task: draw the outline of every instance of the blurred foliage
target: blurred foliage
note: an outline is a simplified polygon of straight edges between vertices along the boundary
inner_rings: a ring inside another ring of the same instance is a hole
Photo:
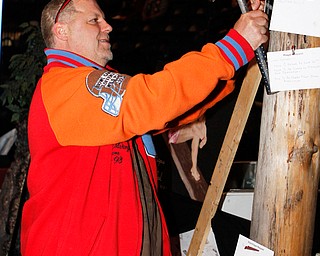
[[[19,26],[22,30],[21,39],[25,39],[26,49],[24,53],[16,54],[11,57],[9,66],[10,76],[9,80],[0,86],[2,88],[0,98],[1,103],[12,112],[12,122],[17,123],[24,121],[27,117],[32,96],[37,82],[43,72],[43,68],[46,62],[44,51],[45,46],[43,41],[39,24],[36,22],[25,22]]]
[[[2,105],[9,109],[12,114],[12,123],[17,127],[17,138],[15,145],[14,160],[7,172],[0,191],[0,199],[1,203],[0,212],[0,255],[20,255],[20,230],[19,212],[28,195],[25,189],[25,180],[30,158],[28,149],[27,130],[27,119],[29,108],[33,93],[37,83],[43,72],[43,68],[46,63],[46,58],[44,52],[45,45],[43,41],[39,24],[36,22],[27,22],[19,25],[22,32],[19,40],[25,44],[21,53],[13,55],[10,60],[9,69],[10,75],[8,80],[4,84],[0,85],[0,101]]]

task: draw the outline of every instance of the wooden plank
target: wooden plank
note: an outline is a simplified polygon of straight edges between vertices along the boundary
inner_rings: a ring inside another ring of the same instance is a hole
[[[244,78],[242,86],[232,115],[230,121],[224,140],[207,192],[196,226],[194,234],[192,238],[187,256],[201,255],[211,226],[211,221],[218,207],[229,172],[233,161],[241,138],[253,103],[261,80],[261,75],[258,66],[254,59],[250,64],[245,78]]]

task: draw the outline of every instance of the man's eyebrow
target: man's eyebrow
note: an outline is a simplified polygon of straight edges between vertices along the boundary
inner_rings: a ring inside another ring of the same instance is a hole
[[[104,13],[103,13],[94,12],[90,14],[96,17],[99,17],[100,19],[100,17],[104,19],[105,19],[105,17]]]

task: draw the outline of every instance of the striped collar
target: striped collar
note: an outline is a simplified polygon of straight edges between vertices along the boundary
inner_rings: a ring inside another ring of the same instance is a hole
[[[92,67],[100,70],[105,69],[105,68],[94,62],[86,58],[72,52],[61,50],[49,48],[45,48],[45,53],[47,57],[47,65],[51,64],[52,63],[60,63],[64,65],[76,68],[77,67],[84,67],[82,66]]]

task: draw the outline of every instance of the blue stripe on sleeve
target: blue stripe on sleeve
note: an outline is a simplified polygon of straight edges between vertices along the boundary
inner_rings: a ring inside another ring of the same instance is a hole
[[[240,65],[237,59],[229,49],[228,47],[224,45],[221,41],[217,41],[219,42],[216,42],[216,44],[219,48],[223,50],[223,51],[232,62],[236,70],[238,70],[240,67]]]
[[[229,36],[225,36],[224,39],[225,40],[229,42],[237,51],[241,57],[242,59],[244,64],[248,63],[247,57],[244,51],[237,41],[236,41],[232,38]]]

